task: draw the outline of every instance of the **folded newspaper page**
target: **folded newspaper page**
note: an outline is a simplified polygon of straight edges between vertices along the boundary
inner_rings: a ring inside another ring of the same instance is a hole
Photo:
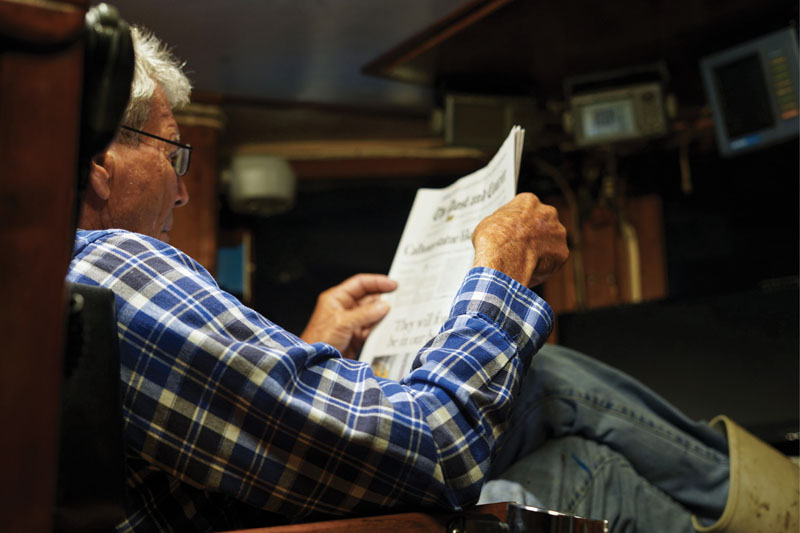
[[[465,275],[472,266],[474,258],[471,235],[478,222],[515,197],[524,133],[521,127],[515,125],[499,150],[487,166],[460,179],[446,188],[418,190],[388,275],[399,283],[397,290],[382,297],[391,305],[391,310],[369,335],[359,359],[370,363],[376,375],[398,380],[409,371],[418,350],[437,333],[448,316],[453,299]]]

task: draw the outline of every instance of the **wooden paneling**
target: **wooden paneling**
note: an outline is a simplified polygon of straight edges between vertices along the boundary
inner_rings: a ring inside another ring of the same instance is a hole
[[[642,282],[641,289],[643,301],[665,298],[668,292],[666,262],[666,252],[664,240],[664,228],[662,208],[660,198],[651,195],[641,197],[629,203],[627,210],[627,217],[636,230],[640,255],[641,273]]]
[[[0,48],[0,233],[0,280],[4,303],[0,311],[0,337],[4,346],[0,362],[0,427],[4,428],[0,445],[0,469],[3,481],[0,497],[0,522],[4,531],[51,531],[54,496],[65,310],[64,280],[72,246],[72,213],[76,176],[77,142],[82,76],[83,48],[79,41],[65,49],[27,53],[16,37],[22,35],[33,41],[43,34],[26,30],[42,28],[51,47],[61,37],[71,41],[84,16],[81,8],[59,2],[20,3],[0,0],[0,36],[12,38]]]
[[[621,293],[619,286],[621,281],[617,276],[618,252],[616,248],[617,232],[617,219],[605,208],[595,208],[582,224],[583,238],[583,253],[586,284],[586,307],[602,307],[614,305],[620,301]]]
[[[189,171],[183,178],[191,199],[187,205],[175,210],[173,227],[170,236],[170,244],[180,249],[196,260],[213,274],[215,273],[218,236],[218,173],[218,150],[220,131],[222,127],[221,113],[214,107],[193,105],[175,114],[180,128],[182,142],[189,144],[193,147]]]
[[[667,277],[661,201],[657,196],[650,195],[626,199],[622,213],[625,220],[632,228],[635,241],[636,256],[632,262],[629,255],[632,246],[623,239],[620,217],[607,207],[595,207],[581,222],[581,233],[577,236],[570,209],[558,200],[549,202],[558,208],[560,219],[568,231],[570,242],[579,246],[578,251],[573,247],[570,257],[565,266],[545,283],[542,288],[543,295],[556,314],[583,309],[607,307],[667,297]],[[557,343],[558,335],[555,331],[549,341]]]

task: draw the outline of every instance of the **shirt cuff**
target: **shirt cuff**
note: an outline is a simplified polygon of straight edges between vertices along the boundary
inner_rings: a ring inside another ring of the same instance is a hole
[[[524,356],[531,352],[535,353],[546,341],[554,326],[554,315],[549,305],[533,291],[504,273],[485,267],[474,267],[467,274],[457,294],[451,313],[450,318],[461,315],[480,315],[496,324],[517,344],[520,355]]]

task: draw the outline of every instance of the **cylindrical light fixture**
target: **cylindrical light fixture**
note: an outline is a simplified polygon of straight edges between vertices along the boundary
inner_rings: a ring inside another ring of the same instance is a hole
[[[291,168],[286,160],[276,156],[260,154],[233,155],[231,170],[231,178],[229,190],[229,202],[231,209],[240,213],[264,216],[282,213],[290,209],[294,204],[296,184],[296,178]]]

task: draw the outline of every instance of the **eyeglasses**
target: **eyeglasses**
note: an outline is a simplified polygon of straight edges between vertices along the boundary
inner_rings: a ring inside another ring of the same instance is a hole
[[[188,170],[192,148],[190,145],[181,143],[168,139],[121,124],[120,128],[130,131],[168,143],[178,147],[178,149],[170,155],[170,161],[175,172],[179,176],[185,175]]]

